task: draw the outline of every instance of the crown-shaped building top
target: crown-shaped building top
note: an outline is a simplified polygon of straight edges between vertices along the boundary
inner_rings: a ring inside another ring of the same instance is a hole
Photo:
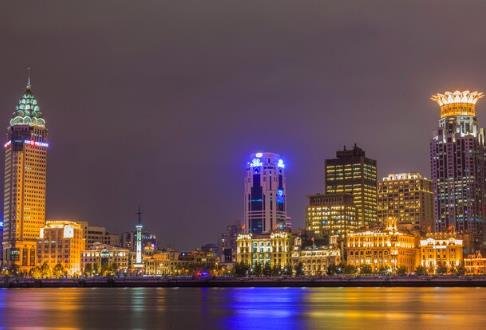
[[[475,106],[479,99],[485,95],[481,92],[475,91],[472,92],[467,90],[465,91],[457,91],[451,92],[447,91],[442,94],[440,93],[436,94],[431,97],[431,100],[435,101],[440,107],[441,111],[441,118],[453,116],[475,116]]]
[[[38,103],[36,99],[32,93],[31,87],[30,74],[29,75],[28,80],[25,92],[19,100],[15,111],[12,115],[10,122],[10,126],[25,125],[41,127],[45,127],[46,122],[40,110]]]

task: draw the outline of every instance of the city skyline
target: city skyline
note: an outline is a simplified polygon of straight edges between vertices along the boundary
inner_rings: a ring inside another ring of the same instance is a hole
[[[486,298],[486,46],[486,1],[470,0],[323,0],[48,1],[0,1],[0,125],[2,152],[0,190],[4,193],[0,209],[0,328],[85,329],[405,329],[480,329],[486,324],[483,302]]]
[[[443,5],[416,6],[408,4],[394,10],[389,4],[381,7],[395,23],[392,32],[381,31],[381,14],[373,14],[374,6],[353,12],[345,6],[333,5],[317,14],[306,8],[295,8],[284,2],[276,11],[276,18],[268,23],[244,4],[218,13],[175,6],[172,10],[188,19],[210,20],[216,18],[236,21],[226,33],[207,26],[200,35],[208,42],[201,48],[180,23],[170,17],[171,11],[142,12],[148,25],[131,30],[123,24],[130,13],[124,10],[108,19],[113,27],[105,30],[104,16],[110,8],[99,3],[92,22],[86,25],[75,12],[86,12],[86,8],[75,8],[61,17],[49,13],[49,7],[28,9],[16,4],[3,12],[22,12],[29,24],[2,19],[0,33],[7,40],[5,53],[1,54],[0,100],[1,120],[6,123],[25,85],[24,66],[32,65],[34,91],[49,123],[51,143],[49,153],[48,218],[77,217],[113,229],[131,229],[136,222],[136,208],[139,203],[145,209],[144,226],[158,234],[163,245],[187,248],[213,241],[226,225],[243,219],[241,177],[249,154],[262,150],[280,153],[287,164],[288,213],[296,227],[304,227],[306,196],[322,191],[324,161],[344,145],[360,144],[378,164],[378,179],[390,173],[418,171],[430,179],[428,143],[437,124],[438,110],[429,95],[446,90],[485,90],[486,80],[482,74],[481,59],[486,52],[482,45],[473,42],[484,24],[476,14],[479,10],[467,10],[467,3],[461,12],[447,12]],[[241,31],[245,36],[240,40],[254,40],[261,52],[243,42],[234,44],[231,35]],[[45,20],[67,25],[67,31],[54,37],[50,34],[55,28]],[[171,40],[164,26],[188,38],[187,42]],[[131,53],[123,47],[128,42],[138,42],[139,52]],[[273,121],[276,125],[260,129],[259,121]],[[423,13],[410,22],[404,12]],[[431,14],[442,17],[432,28],[429,19]],[[484,121],[483,106],[478,104],[479,122]],[[195,53],[193,65],[183,55]],[[462,28],[458,29],[449,22],[461,20]],[[455,40],[457,46],[450,50],[450,40]],[[204,194],[216,187],[217,194]],[[215,207],[223,198],[225,207]],[[120,30],[127,32],[125,37],[118,37]],[[260,118],[254,122],[247,121],[252,117]],[[304,24],[299,14],[308,18]],[[135,41],[140,34],[147,37]],[[59,37],[65,47],[58,46]]]
[[[19,111],[23,110],[18,107],[23,103],[27,104],[30,102],[34,102],[34,106],[36,107],[35,111],[40,111],[38,106],[37,99],[33,95],[31,91],[32,89],[30,72],[31,68],[27,66],[27,71],[28,73],[27,78],[27,82],[24,94],[20,98],[17,105],[16,110],[12,113],[10,123],[11,126],[15,126],[17,124],[15,121],[17,118],[21,118],[16,121],[24,119],[21,117],[19,117],[18,112]],[[282,159],[280,155],[268,152],[262,152],[258,149],[259,151],[251,153],[249,159],[251,160],[246,162],[246,172],[251,173],[243,175],[245,183],[248,179],[246,177],[251,174],[255,166],[255,161],[260,161],[261,157],[266,157],[275,158],[273,166],[276,168],[284,168],[285,166],[284,160]],[[353,144],[355,145],[346,151],[347,145],[344,146],[344,151],[349,153],[357,148],[361,153],[362,151],[356,143]],[[249,224],[248,219],[243,218],[243,220],[237,221],[242,225],[242,229]],[[42,143],[38,142],[39,146],[44,149],[48,147],[48,143]],[[323,178],[323,182],[326,183],[326,177],[328,177],[325,172],[326,172],[326,168],[324,165]],[[70,215],[69,217],[73,219],[77,219],[81,221],[82,217]],[[303,230],[306,226],[305,225],[306,217],[304,215],[304,225],[299,227],[294,229],[302,228]],[[4,147],[7,149],[11,146],[8,140]],[[472,92],[472,94],[480,94],[480,97],[482,97],[482,92]],[[281,191],[283,191],[285,195],[285,199],[286,201],[287,188]],[[44,128],[45,120],[41,117],[42,122],[41,124]],[[31,97],[33,101],[28,101],[30,100],[24,101],[27,97]],[[138,211],[134,214],[140,216],[140,205]],[[325,165],[329,161],[330,157],[324,160]],[[378,180],[387,178],[387,176],[382,177],[378,176]],[[292,218],[287,218],[291,227]],[[167,246],[174,247],[178,247],[177,244],[173,246],[171,244],[167,244]],[[456,91],[454,93],[469,93],[469,91],[462,92]],[[435,101],[435,95],[432,95],[431,99]],[[325,188],[324,191],[317,192],[317,194],[325,193]],[[395,174],[389,173],[388,177]],[[426,176],[423,177],[430,180],[430,178]],[[273,227],[275,225],[271,225],[274,230],[277,227]],[[297,222],[300,223],[300,219],[297,219]],[[28,145],[31,141],[27,144],[27,140],[24,142]],[[343,151],[337,151],[338,154]],[[245,188],[244,191],[247,190],[250,188]],[[124,228],[130,230],[133,228]],[[417,174],[422,175],[418,171]],[[284,186],[286,180],[284,178]],[[271,231],[267,230],[268,234]],[[39,115],[43,117],[43,114]],[[34,141],[33,145],[36,145]],[[49,217],[45,217],[46,220]],[[448,91],[444,93],[449,93]],[[437,95],[442,95],[441,93]],[[36,119],[37,117],[37,115],[35,115]],[[34,123],[34,128],[36,125]],[[105,225],[104,223],[100,225]],[[140,218],[137,220],[140,221]],[[118,233],[122,234],[123,232]],[[375,160],[371,160],[375,162]],[[364,152],[363,155],[364,158]],[[245,213],[245,211],[242,212]],[[245,185],[246,187],[246,182]]]

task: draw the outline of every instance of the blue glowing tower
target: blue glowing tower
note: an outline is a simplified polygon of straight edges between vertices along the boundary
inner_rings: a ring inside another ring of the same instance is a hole
[[[286,197],[286,188],[284,171],[285,165],[283,161],[278,154],[266,152],[258,152],[251,155],[250,161],[247,163],[245,179],[245,212],[244,216],[245,220],[245,231],[250,233],[261,234],[269,233],[275,230],[281,230],[287,228]]]

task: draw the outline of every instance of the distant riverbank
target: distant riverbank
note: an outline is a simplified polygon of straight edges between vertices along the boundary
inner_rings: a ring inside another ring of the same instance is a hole
[[[95,278],[63,279],[38,279],[16,278],[0,278],[0,288],[34,288],[91,287],[486,287],[486,276],[480,276],[468,277],[464,276],[420,277],[392,277],[365,276],[361,277],[334,277],[312,278],[278,278],[274,277],[236,278],[221,278],[203,279],[181,278],[134,277],[128,278]]]

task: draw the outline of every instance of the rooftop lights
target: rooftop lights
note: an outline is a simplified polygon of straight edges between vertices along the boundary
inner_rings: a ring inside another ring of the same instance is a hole
[[[443,94],[439,93],[431,96],[431,100],[437,102],[441,106],[456,103],[461,103],[476,104],[478,100],[485,95],[481,92],[475,91],[471,92],[467,90],[465,91],[457,91],[451,92],[447,91]]]

